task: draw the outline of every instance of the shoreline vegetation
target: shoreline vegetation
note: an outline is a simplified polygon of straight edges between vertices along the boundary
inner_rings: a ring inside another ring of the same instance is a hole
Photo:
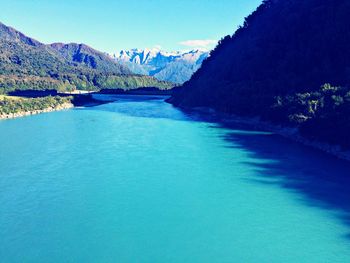
[[[279,135],[283,137],[306,146],[308,146],[321,151],[332,155],[340,159],[350,161],[350,151],[346,151],[340,146],[327,143],[320,141],[309,139],[301,134],[298,128],[288,127],[281,125],[274,124],[266,121],[264,121],[258,118],[240,118],[240,122],[243,123],[254,126],[256,128],[268,131]],[[236,116],[232,116],[232,118]]]
[[[72,108],[75,106],[72,102],[73,98],[71,97],[64,97],[56,96],[54,97],[50,96],[38,98],[25,98],[9,96],[0,96],[0,120],[10,119],[15,118],[33,115]]]

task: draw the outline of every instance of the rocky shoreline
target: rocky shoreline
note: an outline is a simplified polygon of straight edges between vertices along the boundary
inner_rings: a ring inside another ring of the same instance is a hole
[[[210,108],[202,107],[196,108],[190,108],[187,110],[192,110],[203,113],[209,114],[214,116],[218,116],[222,122],[228,124],[234,122],[243,124],[254,128],[259,129],[277,134],[283,137],[288,139],[327,153],[332,155],[340,159],[350,161],[350,151],[344,151],[340,146],[334,145],[329,144],[317,141],[313,141],[306,138],[302,136],[297,128],[287,127],[280,125],[273,124],[269,122],[263,121],[261,119],[257,118],[240,117],[235,115],[222,113]]]
[[[329,144],[318,141],[314,141],[306,138],[302,136],[297,128],[286,127],[279,125],[277,125],[257,119],[249,119],[243,120],[242,118],[240,122],[252,125],[257,128],[265,130],[279,135],[283,137],[302,144],[327,153],[337,157],[338,158],[350,161],[350,151],[343,151],[340,146],[334,145]]]
[[[0,115],[0,120],[10,119],[28,116],[33,115],[50,112],[63,110],[72,108],[75,106],[71,103],[64,103],[56,107],[50,107],[42,110],[38,110],[23,112],[12,113],[8,114],[4,114]]]

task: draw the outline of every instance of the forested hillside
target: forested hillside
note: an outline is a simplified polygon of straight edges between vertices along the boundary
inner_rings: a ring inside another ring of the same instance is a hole
[[[163,88],[167,88],[171,87],[168,83],[160,82],[153,78],[134,75],[125,67],[114,61],[102,53],[82,44],[70,44],[66,45],[62,44],[45,45],[23,34],[12,28],[0,23],[0,93],[5,93],[17,89],[36,89],[40,90],[49,89],[54,89],[63,91],[79,89],[88,90],[97,90],[103,88],[113,87],[129,89],[144,86],[153,86]]]
[[[58,51],[67,61],[81,64],[90,68],[99,70],[103,72],[110,73],[132,74],[132,72],[126,67],[119,63],[117,63],[111,58],[107,55],[88,46],[84,44],[80,44],[72,43],[68,44],[58,43],[54,43],[49,46]]]
[[[346,0],[265,0],[253,13],[246,18],[242,26],[238,28],[234,35],[223,38],[207,60],[203,64],[201,68],[170,100],[174,105],[189,107],[207,106],[225,112],[248,116],[259,116],[266,120],[298,127],[306,137],[350,147],[350,141],[346,136],[350,131],[350,88],[350,51],[349,47],[350,39],[350,2]]]

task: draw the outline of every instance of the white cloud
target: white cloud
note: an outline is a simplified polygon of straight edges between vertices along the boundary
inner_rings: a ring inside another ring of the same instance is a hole
[[[217,40],[186,40],[188,41],[183,41],[178,44],[189,47],[198,47],[205,48],[209,46],[211,46],[217,43]]]

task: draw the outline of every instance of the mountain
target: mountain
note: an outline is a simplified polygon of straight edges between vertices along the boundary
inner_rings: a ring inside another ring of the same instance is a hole
[[[54,43],[49,46],[58,51],[66,60],[70,62],[83,64],[85,66],[105,72],[117,73],[126,74],[133,74],[128,68],[124,66],[112,59],[107,55],[88,46],[84,44],[80,44],[72,43],[68,44],[58,43]]]
[[[188,82],[183,85],[169,101],[177,106],[188,107],[210,107],[220,111],[247,116],[258,116],[264,120],[298,128],[301,134],[311,139],[343,146],[349,148],[350,118],[350,50],[348,46],[350,41],[350,19],[348,15],[350,11],[350,2],[346,0],[331,1],[327,0],[306,0],[302,1],[292,0],[265,0],[253,13],[246,18],[243,25],[231,36],[227,36],[220,41],[218,46],[212,51],[210,56]]]
[[[199,69],[203,61],[207,58],[209,53],[203,50],[195,50],[184,52],[176,51],[178,52],[169,52],[163,51],[157,48],[152,49],[143,49],[121,50],[119,53],[111,56],[117,61],[128,67],[133,73],[153,76],[160,80],[173,82],[174,83],[183,83],[189,79],[195,71]]]
[[[164,88],[169,88],[172,86],[168,83],[162,82],[150,77],[133,75],[128,68],[113,60],[110,57],[83,44],[57,44],[46,45],[12,28],[0,23],[0,93],[5,93],[17,89],[39,89],[72,90],[76,89],[93,90],[112,88],[123,88],[127,89],[143,86],[152,86]]]
[[[53,70],[63,69],[66,67],[70,67],[72,65],[67,65],[66,61],[57,53],[49,47],[29,37],[28,37],[12,28],[0,23],[0,71],[2,75],[16,73],[36,75],[38,76],[43,75],[50,70],[55,69]]]
[[[0,32],[1,40],[4,41],[14,41],[19,42],[32,46],[43,46],[45,45],[31,38],[26,36],[22,33],[18,31],[11,27],[9,27],[0,22]]]
[[[114,61],[106,55],[83,44],[77,44],[73,43],[69,44],[63,44],[57,43],[49,45],[46,45],[32,38],[26,36],[22,33],[12,28],[0,23],[1,56],[2,60],[0,66],[3,66],[7,64],[8,70],[13,70],[17,71],[26,70],[32,70],[42,75],[42,71],[57,70],[65,70],[71,73],[73,67],[89,68],[117,74],[131,74],[130,70]]]

